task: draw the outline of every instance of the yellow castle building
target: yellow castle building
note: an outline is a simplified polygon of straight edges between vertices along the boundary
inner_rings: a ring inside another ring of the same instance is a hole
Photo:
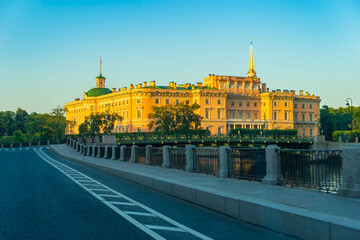
[[[115,123],[114,132],[148,132],[149,114],[152,106],[160,106],[179,103],[190,104],[196,103],[200,105],[198,112],[203,118],[201,125],[204,129],[209,129],[212,134],[225,134],[234,128],[263,129],[297,129],[300,136],[314,136],[318,134],[318,122],[320,98],[307,92],[304,94],[302,89],[297,95],[294,90],[275,90],[269,91],[265,83],[261,83],[256,74],[256,70],[253,64],[252,40],[250,46],[250,64],[246,77],[217,75],[211,74],[201,82],[194,84],[187,83],[179,85],[171,81],[168,86],[157,86],[155,81],[141,83],[135,86],[131,84],[129,88],[125,87],[111,90],[105,87],[105,78],[101,73],[101,61],[100,65],[100,74],[96,79],[96,86],[83,94],[83,99],[76,98],[75,101],[65,104],[65,111],[66,119],[70,122],[66,129],[66,134],[77,134],[79,125],[85,121],[85,117],[108,110],[119,114],[123,117],[123,121]]]

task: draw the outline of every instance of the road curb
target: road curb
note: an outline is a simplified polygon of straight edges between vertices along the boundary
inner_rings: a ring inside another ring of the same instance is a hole
[[[278,232],[303,239],[335,240],[333,239],[357,239],[360,235],[360,222],[358,221],[296,207],[278,203],[263,199],[236,194],[236,195],[208,188],[184,183],[134,171],[116,169],[110,166],[106,166],[95,162],[91,162],[81,155],[76,158],[58,150],[55,146],[51,145],[50,149],[59,155],[69,160],[83,164],[120,177],[170,195],[235,218],[253,224]]]

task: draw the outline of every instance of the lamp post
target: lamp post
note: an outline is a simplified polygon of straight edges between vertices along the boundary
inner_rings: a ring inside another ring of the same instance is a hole
[[[353,100],[351,98],[347,98],[346,101],[346,106],[350,106],[351,120],[351,142],[352,140],[353,125],[352,121],[353,123],[353,113],[352,115]],[[349,103],[350,100],[350,105]]]

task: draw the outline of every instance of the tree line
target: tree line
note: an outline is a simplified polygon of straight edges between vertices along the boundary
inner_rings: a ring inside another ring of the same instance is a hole
[[[342,108],[344,107],[335,108],[329,107],[325,104],[320,110],[320,133],[325,136],[326,140],[332,140],[337,141],[339,136],[343,136],[343,140],[350,140],[351,128],[352,123],[353,136],[360,136],[360,107],[350,107]]]
[[[16,143],[14,144],[33,142],[50,140],[55,141],[60,140],[60,141],[65,139],[65,134],[66,120],[64,114],[64,108],[58,106],[49,113],[38,113],[34,112],[29,114],[26,110],[19,108],[14,112],[12,111],[0,111],[0,144],[7,144]]]

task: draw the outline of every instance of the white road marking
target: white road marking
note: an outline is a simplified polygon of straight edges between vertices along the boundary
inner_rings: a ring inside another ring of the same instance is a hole
[[[126,211],[123,211],[126,213],[130,215],[146,216],[152,217],[156,217],[155,215],[151,213],[141,212]]]
[[[150,227],[154,228],[156,230],[165,230],[189,233],[201,239],[211,240],[212,239],[190,228],[185,226],[146,206],[136,201],[117,191],[112,189],[107,186],[68,166],[51,158],[40,149],[34,149],[35,152],[45,161],[61,172],[85,190],[125,219],[149,235],[155,239],[161,240],[165,238],[158,233],[151,230]],[[170,227],[150,225],[146,225],[141,223],[140,221],[133,218],[128,214],[117,207],[116,205],[122,205],[124,204],[131,206],[135,206],[136,209],[141,208],[147,212],[151,213],[168,224],[174,225],[174,227]],[[115,195],[105,194],[99,194],[93,191],[84,185],[83,186],[83,182],[91,182],[111,191]],[[79,180],[75,178],[64,172],[65,168],[69,171],[73,171],[83,176],[90,180]],[[108,197],[123,198],[126,202],[113,202],[106,199],[103,197]]]
[[[103,194],[97,194],[101,197],[110,197],[121,198],[123,197],[115,195]]]
[[[117,205],[124,205],[131,206],[135,206],[135,204],[133,203],[127,202],[123,202],[109,201],[109,203]]]
[[[153,225],[144,225],[151,229],[160,230],[175,231],[180,232],[184,232],[186,231],[180,228],[174,227],[161,226]]]

